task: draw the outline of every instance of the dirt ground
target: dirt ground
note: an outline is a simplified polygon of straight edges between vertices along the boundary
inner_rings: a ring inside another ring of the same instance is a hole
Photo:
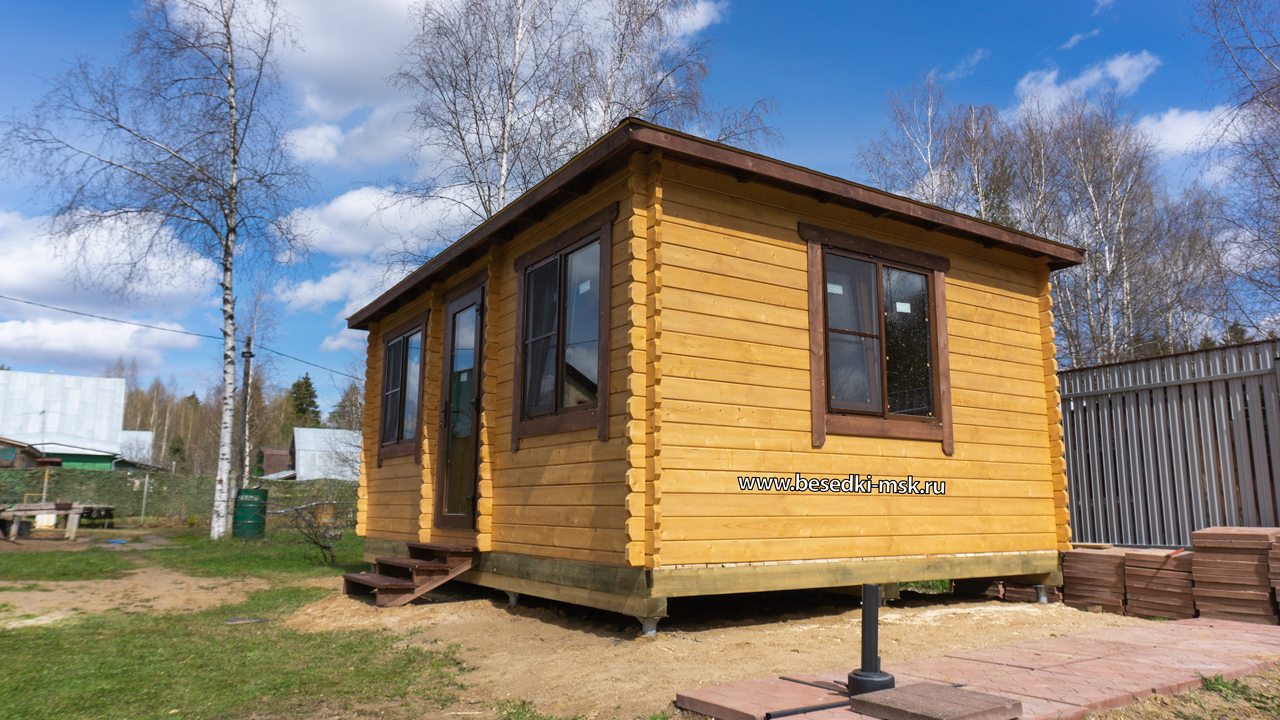
[[[1272,670],[1243,678],[1238,682],[1246,688],[1244,693],[1229,692],[1225,694],[1202,688],[1177,696],[1154,695],[1124,707],[1093,715],[1090,720],[1273,720],[1280,715],[1280,670]]]
[[[430,603],[380,609],[336,593],[301,609],[285,622],[297,630],[384,629],[405,635],[406,644],[460,645],[462,659],[475,670],[463,676],[470,704],[525,699],[547,714],[593,718],[643,718],[670,708],[677,691],[761,677],[851,668],[858,666],[861,613],[857,599],[817,592],[794,592],[673,600],[655,638],[640,636],[638,623],[631,618],[522,596],[520,606],[509,610],[503,593],[462,585],[428,595]],[[1098,628],[1142,624],[1148,620],[1082,612],[1064,606],[957,600],[904,593],[904,600],[892,602],[881,614],[881,651],[888,672],[895,661],[1018,642]],[[440,717],[482,715],[474,705],[459,704],[440,713]]]
[[[48,624],[78,614],[93,614],[115,609],[127,612],[191,612],[222,604],[243,602],[249,594],[270,587],[266,581],[250,578],[233,580],[194,577],[153,566],[127,572],[126,577],[103,580],[55,582],[0,581],[0,629]]]

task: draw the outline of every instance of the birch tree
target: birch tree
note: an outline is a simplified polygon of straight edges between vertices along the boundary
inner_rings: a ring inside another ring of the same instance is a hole
[[[413,98],[411,130],[423,176],[400,187],[395,200],[442,205],[447,218],[434,241],[450,240],[452,231],[486,220],[630,115],[750,148],[779,141],[780,135],[764,121],[775,105],[767,98],[741,108],[715,106],[701,88],[709,70],[710,42],[681,29],[696,6],[687,0],[427,0],[414,6],[411,15],[416,31],[391,82]],[[395,261],[418,263],[428,257],[422,238],[414,238]]]
[[[143,0],[125,51],[113,66],[99,67],[83,57],[52,83],[49,93],[27,114],[5,121],[5,147],[45,184],[41,198],[53,199],[51,232],[70,255],[86,258],[94,245],[109,244],[118,260],[104,267],[80,267],[83,281],[110,286],[126,297],[145,290],[147,283],[163,281],[145,274],[156,259],[188,263],[193,254],[211,260],[217,266],[222,318],[222,366],[215,496],[210,535],[219,539],[228,528],[235,393],[235,278],[246,262],[302,247],[304,239],[286,222],[293,198],[310,183],[305,173],[292,163],[282,144],[284,111],[274,56],[292,37],[286,17],[275,0]]]
[[[1196,4],[1196,29],[1208,41],[1207,60],[1219,72],[1216,81],[1230,93],[1225,112],[1217,123],[1216,151],[1219,159],[1229,167],[1227,178],[1229,193],[1225,216],[1231,227],[1226,249],[1236,278],[1244,282],[1244,292],[1235,293],[1226,302],[1251,318],[1253,327],[1268,323],[1266,330],[1275,331],[1276,306],[1280,299],[1280,6],[1267,0],[1204,0]]]
[[[904,90],[890,92],[886,98],[885,107],[887,118],[886,126],[876,139],[860,146],[856,153],[855,162],[871,183],[883,189],[943,208],[956,209],[964,190],[955,173],[955,128],[949,118],[950,110],[944,88],[933,73],[929,73],[918,83]]]

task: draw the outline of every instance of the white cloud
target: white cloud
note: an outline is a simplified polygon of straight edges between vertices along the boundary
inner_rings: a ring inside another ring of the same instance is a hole
[[[320,350],[328,352],[337,352],[346,351],[357,352],[365,350],[367,346],[367,331],[356,330],[349,328],[344,328],[337,333],[325,338],[320,345]]]
[[[1093,13],[1095,16],[1103,12],[1108,9],[1113,5],[1115,0],[1095,0],[1095,8]]]
[[[348,260],[338,264],[336,270],[316,280],[305,280],[290,286],[282,286],[277,292],[291,312],[306,310],[321,310],[330,303],[339,302],[344,304],[338,316],[343,319],[366,305],[398,280],[399,276],[390,276],[381,268],[367,261],[359,260]]]
[[[1202,142],[1207,131],[1221,116],[1226,107],[1220,106],[1207,111],[1185,110],[1171,108],[1163,113],[1143,116],[1138,123],[1139,128],[1150,135],[1161,152],[1171,155],[1179,155],[1194,151]]]
[[[1123,94],[1132,94],[1163,62],[1158,58],[1145,50],[1135,55],[1127,53],[1108,59],[1104,64],[1106,76],[1116,82],[1117,90]]]
[[[362,123],[345,132],[338,126],[328,123],[316,123],[290,132],[287,139],[294,157],[305,162],[350,166],[358,164],[379,164],[408,157],[412,143],[408,135],[410,119],[400,104],[386,104],[374,108]]]
[[[941,76],[944,80],[950,81],[965,77],[973,73],[977,65],[990,54],[986,48],[978,48],[958,64],[951,70]]]
[[[698,33],[710,26],[724,21],[728,10],[729,0],[698,0],[694,4],[691,11],[683,18],[677,34],[681,36],[686,36]]]
[[[1091,39],[1098,36],[1100,33],[1100,29],[1095,29],[1088,33],[1078,33],[1074,35],[1058,49],[1064,50],[1071,49],[1085,40]]]
[[[303,47],[284,56],[281,63],[285,79],[302,92],[303,105],[311,115],[327,122],[335,122],[364,107],[399,101],[398,93],[385,82],[400,65],[399,52],[412,37],[413,27],[408,14],[413,0],[366,0],[362,2],[343,0],[291,0],[287,10],[294,16]]]
[[[91,254],[82,258],[68,257],[43,232],[47,218],[29,218],[17,212],[0,211],[0,257],[4,258],[3,291],[5,295],[57,307],[176,329],[189,329],[171,320],[206,308],[213,294],[213,263],[190,254],[175,262],[152,260],[144,264],[144,272],[156,281],[148,284],[148,293],[126,304],[100,287],[74,283],[71,273],[76,264],[91,269],[112,261],[113,243],[106,237],[87,243]],[[194,348],[202,341],[197,338],[83,317],[0,299],[0,363],[44,365],[94,372],[120,356],[136,357],[143,370],[161,369],[165,350]]]
[[[182,250],[149,257],[139,263],[138,275],[148,280],[132,302],[125,303],[111,294],[105,286],[92,284],[94,277],[84,277],[78,283],[73,276],[77,268],[91,273],[121,260],[120,245],[129,242],[104,233],[92,235],[84,244],[88,251],[84,256],[73,256],[45,234],[48,217],[29,218],[17,212],[0,211],[0,257],[4,258],[4,293],[30,300],[87,312],[100,312],[105,309],[120,308],[133,313],[160,314],[171,317],[206,306],[213,292],[214,262]]]
[[[164,370],[165,350],[194,350],[203,342],[199,338],[87,318],[67,320],[41,319],[0,321],[0,337],[4,337],[3,349],[0,353],[0,362],[55,367],[59,369],[95,373],[122,356],[137,360],[142,372]],[[178,323],[152,321],[156,325],[173,329],[184,329]]]
[[[313,250],[344,259],[366,259],[377,254],[386,247],[413,237],[430,237],[446,221],[445,204],[426,205],[396,202],[391,189],[367,186],[343,194],[324,204],[298,209],[292,213],[292,219],[299,227],[310,234]]]
[[[318,123],[305,127],[290,131],[285,139],[294,157],[305,162],[329,163],[337,157],[338,146],[343,138],[342,130],[338,126],[325,123]]]
[[[1068,80],[1060,80],[1060,71],[1057,67],[1027,73],[1018,81],[1015,92],[1022,104],[1035,99],[1050,106],[1059,106],[1069,98],[1082,95],[1094,90],[1111,87],[1121,94],[1132,94],[1163,63],[1160,59],[1144,49],[1138,54],[1127,53],[1115,56],[1086,68],[1077,76]]]

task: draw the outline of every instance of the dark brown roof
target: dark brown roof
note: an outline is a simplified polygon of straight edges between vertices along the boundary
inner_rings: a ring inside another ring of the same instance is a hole
[[[423,265],[348,319],[349,328],[362,329],[391,313],[441,279],[470,265],[494,244],[505,242],[550,214],[556,208],[585,193],[599,181],[621,168],[635,151],[661,150],[666,157],[734,175],[739,181],[765,184],[891,219],[1033,257],[1048,257],[1051,270],[1081,264],[1084,251],[1073,247],[753,153],[629,118],[543,181]]]

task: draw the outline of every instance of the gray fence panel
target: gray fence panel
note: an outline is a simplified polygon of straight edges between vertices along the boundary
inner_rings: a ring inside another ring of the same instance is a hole
[[[1128,363],[1061,371],[1060,380],[1069,500],[1073,537],[1076,541],[1165,546],[1189,545],[1193,530],[1216,525],[1275,526],[1280,519],[1280,367],[1280,341],[1265,341]]]

